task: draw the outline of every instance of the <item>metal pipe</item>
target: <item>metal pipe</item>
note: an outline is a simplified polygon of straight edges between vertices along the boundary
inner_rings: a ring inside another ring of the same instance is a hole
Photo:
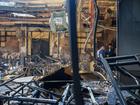
[[[128,61],[124,62],[119,62],[113,63],[109,63],[110,66],[119,66],[130,65],[139,64],[139,62],[137,61]]]
[[[36,86],[32,86],[28,85],[27,87],[31,88],[33,90],[37,90],[41,92],[48,93],[58,97],[61,97],[61,95],[56,93],[54,93],[50,91],[43,88],[38,87]]]
[[[122,94],[120,89],[119,89],[118,85],[113,76],[111,68],[110,68],[108,63],[107,62],[103,57],[104,56],[101,56],[101,60],[104,67],[106,71],[109,76],[112,83],[112,85],[114,88],[118,97],[121,104],[122,105],[127,105],[125,100]]]
[[[73,97],[73,93],[68,99],[68,100],[66,104],[67,105],[71,105],[71,103],[73,99],[74,95]]]
[[[96,58],[96,34],[98,21],[99,15],[99,10],[97,5],[96,0],[93,0],[95,8],[95,12],[96,10],[95,14],[96,12],[95,19],[97,21],[95,21],[93,33],[93,47],[94,45],[93,49],[94,53],[94,58]]]
[[[3,100],[12,101],[10,100],[17,101],[21,101],[28,102],[41,103],[55,104],[56,104],[57,100],[51,99],[42,99],[36,98],[22,97],[16,97],[8,96],[0,95],[0,99]]]
[[[110,61],[114,60],[118,60],[131,59],[135,59],[135,56],[133,55],[126,55],[124,56],[119,56],[106,58],[107,61],[109,61],[112,60]]]
[[[93,9],[95,9],[95,13],[94,17],[90,17],[93,18],[95,18],[95,22],[93,22],[93,24],[91,28],[91,30],[85,42],[84,47],[84,51],[86,51],[86,47],[89,39],[90,39],[91,35],[93,35],[93,49],[95,59],[96,57],[96,36],[97,26],[99,14],[99,10],[97,5],[96,0],[93,0],[93,3],[95,8]]]
[[[51,80],[49,81],[42,81],[45,83],[73,83],[73,80]]]
[[[77,39],[77,29],[76,24],[77,26],[76,19],[76,2],[78,1],[74,0],[68,0],[68,10],[69,26],[70,39],[71,53],[71,57],[72,65],[73,73],[74,87],[73,85],[74,94],[75,104],[78,105],[84,105],[83,99],[82,97],[81,86],[80,82],[79,67],[79,63],[78,54]]]
[[[126,90],[135,89],[140,89],[140,85],[128,85],[126,86],[125,84],[124,86],[120,86],[121,91],[122,90]]]
[[[9,83],[18,78],[24,75],[25,74],[22,74],[18,76],[7,81],[1,84],[0,85],[0,86],[4,86],[4,85]]]
[[[68,85],[63,93],[62,98],[63,96],[62,101],[64,104],[68,95],[69,90],[71,86],[69,85]]]
[[[94,95],[93,94],[92,89],[89,87],[87,87],[87,88],[89,92],[90,98],[91,96],[91,100],[93,104],[94,105],[99,105],[95,99]]]
[[[128,70],[123,67],[117,67],[120,71],[121,72],[129,76],[133,79],[135,80],[133,81],[135,81],[138,86],[139,84],[139,80],[138,82],[137,78],[127,71]]]
[[[25,84],[22,86],[11,95],[14,96],[19,92],[23,90],[21,89],[23,89],[27,86],[29,86],[27,85],[33,82],[27,82],[29,83]]]

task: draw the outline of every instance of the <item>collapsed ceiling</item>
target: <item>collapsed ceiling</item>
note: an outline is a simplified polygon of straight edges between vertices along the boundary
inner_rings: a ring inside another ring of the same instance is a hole
[[[10,2],[23,3],[30,4],[28,3],[33,4],[53,4],[51,5],[58,4],[62,4],[63,2],[63,0],[0,0],[2,2]]]
[[[4,26],[24,24],[28,24],[33,25],[31,24],[38,25],[47,25],[49,24],[49,20],[51,12],[54,11],[62,9],[63,5],[63,0],[0,0],[0,26]]]

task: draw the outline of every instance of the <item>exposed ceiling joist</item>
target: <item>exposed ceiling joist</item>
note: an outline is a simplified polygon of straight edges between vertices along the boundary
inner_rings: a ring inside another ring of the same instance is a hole
[[[0,24],[0,27],[11,27],[9,28],[14,27],[33,27],[44,28],[49,29],[51,27],[47,24],[30,24],[32,23],[28,24],[24,23],[25,24]]]
[[[28,30],[30,32],[36,32],[34,31],[39,32],[46,32],[51,31],[47,28],[45,27],[39,28],[41,27],[29,27]],[[0,32],[16,32],[18,28],[20,28],[20,27],[10,27],[11,28],[7,27],[0,27]],[[21,29],[22,28],[23,28],[22,26]]]
[[[48,8],[44,7],[10,7],[0,6],[0,11],[4,11],[13,12],[30,12],[43,11],[49,11]]]
[[[27,21],[0,21],[0,24],[48,24],[48,22],[42,22],[30,21],[31,22]]]
[[[49,22],[49,18],[33,18],[35,19],[31,18],[23,18],[9,17],[0,17],[0,22],[4,22],[5,21],[9,22],[14,21],[24,21],[27,22],[25,21],[32,22]]]

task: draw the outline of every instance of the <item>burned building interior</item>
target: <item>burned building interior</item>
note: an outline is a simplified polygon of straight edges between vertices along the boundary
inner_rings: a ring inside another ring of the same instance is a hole
[[[0,0],[0,105],[140,105],[140,34],[140,16],[139,12],[140,8],[140,0]]]

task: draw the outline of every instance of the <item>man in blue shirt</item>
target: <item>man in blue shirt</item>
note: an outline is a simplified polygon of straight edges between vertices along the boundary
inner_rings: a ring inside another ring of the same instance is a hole
[[[97,52],[97,62],[100,66],[101,62],[101,56],[104,57],[106,57],[106,53],[105,46],[101,46],[99,50]]]
[[[97,52],[97,58],[100,58],[101,56],[106,57],[106,51],[104,46],[101,46],[99,50]]]
[[[114,50],[111,44],[109,44],[108,47],[107,52],[106,50],[107,56],[107,57],[111,57],[115,56]]]

